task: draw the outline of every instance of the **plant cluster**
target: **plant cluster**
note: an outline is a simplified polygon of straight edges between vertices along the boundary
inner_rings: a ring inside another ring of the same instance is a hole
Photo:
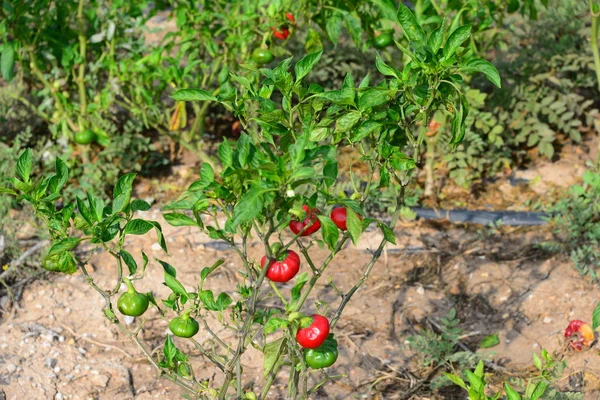
[[[32,150],[23,151],[17,162],[16,173],[0,191],[30,205],[49,230],[53,243],[41,264],[48,270],[66,273],[82,272],[87,282],[105,299],[104,315],[135,343],[162,375],[179,385],[188,395],[203,398],[258,398],[265,398],[280,370],[289,371],[288,397],[307,398],[330,378],[319,379],[314,370],[331,366],[338,358],[336,327],[347,304],[368,278],[388,242],[395,243],[394,228],[404,204],[404,196],[421,160],[421,150],[433,112],[444,110],[452,115],[453,137],[450,144],[458,145],[464,137],[469,105],[463,91],[465,73],[479,72],[499,86],[500,78],[492,63],[465,54],[463,46],[470,38],[469,24],[450,31],[442,24],[428,35],[408,8],[400,4],[396,17],[409,45],[400,47],[410,61],[401,70],[377,58],[376,67],[381,75],[377,83],[367,75],[357,85],[352,74],[347,74],[340,88],[330,90],[306,80],[322,56],[321,50],[308,54],[293,65],[291,56],[271,69],[246,66],[257,79],[229,71],[227,83],[217,91],[185,87],[171,95],[176,102],[216,103],[239,119],[243,131],[237,141],[225,140],[218,146],[218,164],[202,163],[199,179],[164,209],[164,219],[173,226],[192,226],[211,237],[227,243],[239,256],[241,278],[235,288],[216,294],[204,287],[211,274],[224,263],[222,259],[202,269],[198,282],[181,282],[176,267],[157,259],[164,271],[164,282],[172,294],[158,301],[152,293],[138,293],[134,282],[143,278],[150,261],[144,252],[135,256],[125,249],[126,237],[154,231],[163,250],[168,251],[160,223],[136,217],[136,212],[150,209],[148,202],[132,198],[133,173],[127,174],[117,180],[109,202],[91,192],[58,206],[64,186],[69,186],[69,167],[57,157],[54,174],[34,179]],[[369,225],[381,230],[383,238],[362,270],[362,277],[346,292],[339,291],[338,304],[308,301],[317,283],[325,277],[327,267],[349,242],[356,244]],[[337,153],[344,146],[351,146],[368,168],[367,185],[357,185],[349,197],[331,191],[338,177]],[[117,266],[113,287],[101,288],[86,267],[89,258],[75,251],[83,242],[111,254]],[[145,323],[143,316],[152,306],[168,325],[172,335],[166,335],[163,357],[156,358],[137,335]],[[185,338],[223,374],[219,384],[197,379],[187,356],[177,344]],[[243,381],[243,357],[250,346],[264,353],[264,382],[262,387],[247,387]],[[391,221],[373,217],[364,212],[365,201],[375,198],[383,188],[392,188],[396,199]],[[249,245],[257,240],[264,251],[260,262],[249,255]],[[122,324],[119,314],[138,318],[134,331]],[[207,333],[214,348],[193,339],[200,329]],[[212,323],[234,334],[234,340],[225,342]],[[315,258],[314,247],[320,247],[327,253],[322,261]],[[288,292],[280,283],[293,281],[293,287]],[[119,293],[123,283],[128,287],[126,293]]]

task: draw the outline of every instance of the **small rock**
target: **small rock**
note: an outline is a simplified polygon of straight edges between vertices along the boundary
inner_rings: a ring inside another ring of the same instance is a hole
[[[63,400],[65,399],[64,395],[59,392],[58,391],[55,395],[54,399],[57,400]]]
[[[109,377],[105,375],[94,375],[91,380],[92,385],[93,385],[97,387],[104,388],[108,385]]]
[[[87,350],[81,347],[79,347],[78,350],[81,354],[86,354],[87,352]]]
[[[51,369],[55,367],[57,363],[57,359],[49,357],[47,357],[44,362],[46,367],[50,369]]]
[[[543,322],[545,324],[550,324],[552,321],[553,320],[549,317],[544,317]]]
[[[13,374],[12,373],[16,372],[17,368],[17,366],[13,364],[7,364],[6,368],[7,368],[8,373],[9,373]]]
[[[65,379],[69,380],[69,381],[73,379],[74,379],[74,375],[72,374],[67,374],[66,376],[65,374]]]
[[[135,319],[135,317],[129,316],[124,316],[124,321],[126,325],[130,325],[134,323]]]
[[[160,245],[161,244],[155,243],[153,245],[152,243],[151,249],[154,251],[160,251],[162,249]]]
[[[53,372],[57,374],[61,371],[61,368],[57,366],[55,368],[54,366]]]
[[[416,290],[416,293],[422,296],[425,294],[425,288],[424,290],[423,286],[419,286]]]

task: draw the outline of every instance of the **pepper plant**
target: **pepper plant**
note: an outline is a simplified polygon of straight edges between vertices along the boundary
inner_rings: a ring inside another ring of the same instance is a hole
[[[394,229],[404,203],[404,195],[421,164],[421,155],[429,121],[437,109],[452,114],[453,146],[462,141],[468,109],[461,72],[480,71],[496,84],[500,79],[495,68],[483,59],[457,59],[456,52],[469,37],[469,27],[461,27],[451,34],[441,26],[428,36],[407,7],[401,4],[397,18],[411,44],[402,48],[411,61],[401,70],[377,58],[376,66],[382,77],[365,77],[357,84],[350,72],[339,89],[328,90],[305,79],[318,63],[322,52],[310,53],[293,65],[290,57],[272,69],[247,66],[262,78],[252,81],[232,72],[229,79],[235,83],[215,93],[201,89],[181,89],[172,96],[177,101],[212,102],[230,111],[244,128],[238,140],[222,142],[218,148],[219,166],[202,163],[199,179],[164,209],[164,219],[173,226],[192,226],[214,239],[226,242],[238,256],[241,278],[237,286],[217,295],[203,286],[223,263],[223,259],[202,268],[198,282],[179,282],[176,266],[157,260],[164,270],[165,284],[173,293],[158,302],[151,293],[137,293],[133,282],[143,278],[149,259],[142,251],[142,267],[125,248],[125,237],[155,231],[162,249],[167,250],[160,224],[134,216],[136,211],[149,209],[147,202],[130,198],[134,174],[127,174],[117,182],[110,205],[90,194],[59,210],[55,204],[69,175],[65,163],[57,158],[55,174],[35,181],[30,177],[33,163],[31,151],[23,152],[17,166],[17,176],[1,191],[29,204],[47,224],[54,241],[45,259],[49,268],[70,274],[79,269],[106,302],[103,312],[107,318],[132,339],[162,375],[196,398],[266,398],[278,374],[288,372],[287,397],[308,398],[331,378],[317,370],[333,365],[339,354],[336,329],[345,308],[372,272],[387,243],[395,243]],[[335,287],[340,299],[330,304],[315,303],[314,288],[327,276],[327,268],[346,247],[357,245],[363,232],[372,225],[384,235],[363,267],[360,279],[345,293]],[[369,171],[366,185],[355,184],[354,194],[345,198],[331,190],[338,176],[337,151],[342,146],[353,146]],[[138,319],[134,331],[121,322],[121,314],[136,318],[146,312],[158,312],[177,339],[167,334],[163,355],[155,357],[135,333],[144,328],[144,318]],[[113,288],[99,288],[85,266],[89,260],[74,249],[83,242],[109,252],[117,266]],[[187,355],[177,345],[187,339],[223,376],[215,381],[197,379]],[[365,215],[363,205],[386,187],[391,187],[397,200],[390,220]],[[264,353],[264,379],[253,387],[244,382],[244,358],[250,346]],[[248,251],[257,242],[263,253],[255,260]],[[318,262],[314,251],[318,246],[328,253]],[[201,330],[210,340],[202,343],[193,338]],[[116,311],[113,305],[123,282],[128,290],[119,296]],[[226,331],[233,333],[233,340],[223,339]],[[290,291],[282,283],[292,282]]]

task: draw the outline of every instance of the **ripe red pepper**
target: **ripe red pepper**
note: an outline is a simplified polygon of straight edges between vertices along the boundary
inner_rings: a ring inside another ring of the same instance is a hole
[[[314,349],[320,346],[328,337],[330,330],[329,321],[321,315],[316,314],[311,317],[303,318],[301,321],[301,328],[297,330],[296,339],[298,344],[304,348]],[[304,326],[308,324],[308,326]]]
[[[319,230],[321,226],[320,222],[318,219],[317,215],[320,211],[317,209],[310,209],[307,205],[303,205],[302,208],[307,214],[306,218],[302,221],[298,221],[292,220],[289,225],[291,231],[295,234],[300,234],[300,236],[307,236]]]
[[[288,38],[290,33],[289,29],[286,27],[282,27],[277,29],[273,27],[270,29],[273,31],[273,35],[274,37],[279,39],[284,40]]]
[[[292,23],[293,24],[295,24],[295,19],[292,13],[287,12],[285,15],[286,19]]]
[[[565,330],[564,335],[565,339],[567,339],[569,346],[572,350],[581,351],[584,347],[587,348],[591,346],[595,339],[594,331],[590,325],[580,320],[571,320],[568,326]]]
[[[300,266],[300,259],[297,253],[291,250],[287,250],[287,255],[283,255],[283,259],[273,260],[269,263],[268,269],[266,275],[267,278],[274,282],[288,282],[298,273]],[[264,255],[261,261],[261,268],[264,268],[268,256]]]
[[[331,219],[337,227],[341,230],[347,230],[347,211],[345,207],[335,207],[331,212],[330,217]],[[362,218],[359,213],[358,215],[357,213],[358,218],[362,221]]]

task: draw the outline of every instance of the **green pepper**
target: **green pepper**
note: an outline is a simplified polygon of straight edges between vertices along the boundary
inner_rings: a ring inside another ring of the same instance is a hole
[[[338,345],[332,334],[329,334],[327,338],[319,347],[312,349],[304,349],[304,360],[308,366],[314,369],[328,368],[335,363],[338,357]]]
[[[199,323],[194,319],[189,316],[189,313],[186,313],[173,319],[169,324],[169,328],[174,335],[180,337],[189,338],[195,335],[199,330]]]
[[[131,281],[127,278],[122,278],[128,287],[128,291],[120,296],[117,303],[117,307],[123,315],[137,317],[142,315],[147,309],[149,305],[149,301],[147,296],[136,291]]]

